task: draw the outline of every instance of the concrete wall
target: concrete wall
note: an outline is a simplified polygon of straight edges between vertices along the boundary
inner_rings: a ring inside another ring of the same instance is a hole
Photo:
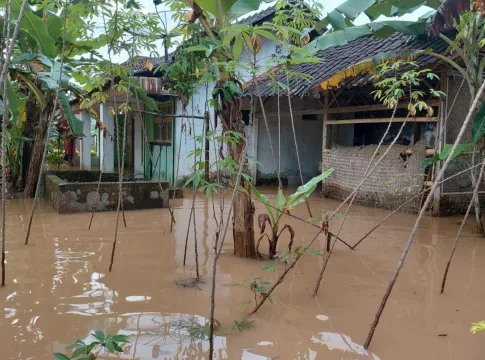
[[[45,176],[45,196],[53,208],[59,213],[65,214],[83,212],[90,212],[96,203],[96,211],[112,211],[117,210],[119,182],[102,182],[100,186],[99,194],[97,194],[97,182],[70,182],[65,179],[72,179],[76,176],[75,172],[64,172],[66,174],[53,173],[48,172]],[[169,184],[165,182],[162,186],[163,191],[161,191],[158,182],[150,181],[139,181],[135,182],[124,182],[122,186],[123,204],[125,210],[134,210],[158,208],[166,208],[169,193]],[[176,195],[181,198],[182,192],[178,191]],[[62,177],[55,175],[58,174]]]
[[[402,159],[401,154],[411,147],[400,145],[394,145],[386,156],[360,189],[354,202],[363,205],[394,209],[422,190],[423,179],[422,170],[418,168],[425,158],[425,141],[420,141],[413,148],[414,152],[410,157]],[[336,146],[326,152],[322,164],[323,171],[334,167],[334,173],[325,181],[324,192],[326,196],[343,200],[358,186],[364,177],[364,173],[377,145],[362,147],[350,147]],[[420,196],[403,210],[416,211],[419,207]],[[383,155],[389,146],[382,146],[379,153]],[[374,161],[373,165],[378,161],[379,156]]]
[[[280,163],[281,173],[287,176],[289,184],[301,184],[291,121],[287,97],[280,97],[280,104],[281,112],[286,114],[281,116],[281,142],[279,145],[278,126],[278,117],[268,117],[268,125],[272,143],[275,153],[276,161]],[[318,166],[322,156],[322,117],[318,115],[317,120],[302,120],[302,116],[295,114],[294,119],[296,136],[303,176],[305,182],[319,174]],[[269,141],[267,129],[263,118],[259,118],[258,125],[257,160],[262,164],[258,166],[258,172],[261,177],[271,176],[275,174],[276,170]],[[293,110],[309,109],[322,107],[322,104],[316,99],[310,99],[292,98],[292,104]],[[266,112],[277,112],[277,98],[275,97],[268,101],[265,105]]]

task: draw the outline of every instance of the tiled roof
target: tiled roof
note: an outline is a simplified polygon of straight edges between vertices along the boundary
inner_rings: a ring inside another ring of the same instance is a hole
[[[240,24],[247,25],[255,25],[262,22],[267,21],[274,16],[276,11],[276,6],[272,6],[259,12],[237,22]]]
[[[432,48],[435,52],[444,54],[449,46],[439,38],[427,38],[410,40],[410,38],[399,33],[397,33],[387,38],[378,38],[370,37],[357,39],[341,46],[336,46],[317,52],[315,56],[322,60],[318,63],[306,63],[298,64],[292,67],[292,71],[307,74],[311,76],[311,82],[294,76],[290,80],[291,95],[295,96],[303,96],[307,95],[310,89],[316,85],[328,79],[340,71],[378,54],[387,52],[407,50],[422,50]],[[272,80],[264,74],[258,77],[259,90],[262,96],[270,96],[274,95],[272,88],[267,85]],[[416,59],[417,64],[430,66],[434,63],[439,63],[438,59],[429,55],[422,55]],[[257,95],[256,88],[252,83],[246,83],[244,87],[245,91],[245,96],[253,95]],[[353,80],[355,86],[359,85],[368,75],[358,76]]]

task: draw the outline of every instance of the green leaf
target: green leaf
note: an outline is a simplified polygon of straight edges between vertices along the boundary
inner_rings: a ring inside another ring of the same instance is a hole
[[[111,336],[111,340],[117,343],[128,343],[129,341],[127,336],[125,335],[116,335],[112,337]]]
[[[234,19],[243,16],[252,11],[258,10],[260,6],[261,2],[261,0],[237,0],[234,4],[231,9],[231,18]],[[227,1],[228,0],[222,0],[223,3]],[[217,1],[212,0],[216,3]]]
[[[158,112],[158,108],[157,104],[153,98],[149,97],[145,91],[139,86],[134,86],[132,87],[131,88],[131,92],[134,97],[138,97],[139,102],[140,100],[140,105],[143,104],[147,107],[145,109],[152,112]]]
[[[476,145],[479,140],[485,135],[485,101],[483,101],[475,115],[472,126],[472,141],[473,145]]]
[[[256,29],[255,32],[257,34],[272,41],[277,42],[277,39],[275,35],[269,31],[266,30]]]
[[[455,158],[462,154],[462,153],[467,152],[473,151],[473,147],[472,144],[458,144],[456,149],[452,157],[453,158]],[[439,155],[440,160],[446,160],[450,154],[454,144],[444,144],[442,152]]]
[[[332,10],[327,16],[329,22],[335,30],[342,30],[346,28],[347,27],[346,25],[344,16],[338,11],[336,10]]]
[[[50,12],[47,18],[47,23],[48,33],[53,39],[57,39],[60,38],[63,32],[63,21],[57,16],[51,13]]]
[[[42,53],[47,56],[53,58],[56,56],[57,52],[55,41],[49,34],[47,24],[43,22],[42,18],[38,16],[33,13],[31,7],[28,5],[25,11],[24,16],[21,23],[21,29],[26,30],[36,41],[42,50]],[[18,18],[20,11],[22,0],[12,0],[12,13],[15,18]],[[1,6],[5,6],[5,1],[2,0],[0,3]]]
[[[105,334],[101,331],[100,330],[96,330],[92,335],[93,336],[102,343],[104,342],[106,338],[105,339]]]
[[[237,59],[241,56],[243,45],[243,37],[240,35],[239,35],[235,37],[235,39],[233,47],[233,54],[236,59]]]
[[[286,202],[286,201],[285,197],[281,188],[279,188],[277,194],[276,203],[276,207],[277,209],[282,211]]]
[[[83,122],[76,118],[72,111],[71,107],[65,92],[60,90],[59,95],[59,100],[62,106],[62,109],[71,130],[74,135],[78,135],[83,133]]]
[[[87,346],[81,346],[75,350],[71,356],[73,358],[75,358],[81,355],[88,355],[87,348]]]
[[[61,360],[70,360],[70,358],[65,355],[61,353],[55,353],[53,354],[56,359]]]
[[[267,196],[263,194],[262,194],[253,186],[252,185],[253,195],[256,199],[264,204],[270,217],[271,217],[272,223],[275,223],[275,220],[273,214],[272,209],[270,206],[270,202]]]
[[[115,352],[115,348],[113,342],[111,341],[106,341],[105,344],[106,349],[111,353],[114,353]]]
[[[336,8],[339,12],[346,16],[347,18],[354,19],[371,6],[377,1],[375,0],[347,0]]]
[[[238,0],[225,0],[221,1],[222,14],[220,14],[219,7],[219,2],[214,0],[198,0],[197,3],[200,7],[202,9],[216,16],[223,16],[227,14],[228,14],[232,7],[237,1]]]
[[[269,271],[274,272],[276,271],[275,267],[268,261],[265,261],[265,265],[263,266],[261,270],[265,271]]]
[[[313,192],[318,184],[332,174],[335,169],[331,168],[326,171],[319,175],[320,176],[315,177],[305,184],[299,187],[295,193],[289,196],[287,200],[286,209],[290,210],[295,208],[305,201]]]

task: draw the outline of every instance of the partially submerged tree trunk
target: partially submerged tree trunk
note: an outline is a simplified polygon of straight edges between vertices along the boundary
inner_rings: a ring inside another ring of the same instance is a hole
[[[251,191],[250,186],[246,179],[241,177],[240,182],[240,186],[246,190],[247,194],[241,191],[237,192],[234,202],[233,223],[234,254],[239,257],[248,258],[256,258],[256,253],[254,235],[254,206],[249,195]],[[222,123],[223,127],[223,131],[233,131],[241,134],[236,145],[231,142],[227,143],[228,154],[238,165],[242,162],[246,162],[245,154],[246,140],[246,136],[242,119],[241,109],[242,101],[239,95],[234,96],[231,102],[228,101],[219,93],[220,109],[218,116]],[[220,79],[218,86],[221,89],[225,81],[233,81],[240,86],[237,81],[230,79]],[[233,174],[232,179],[232,185],[235,186],[235,177]],[[242,171],[248,173],[247,165]],[[222,147],[219,152],[222,158]]]
[[[234,255],[245,258],[251,258],[256,257],[256,253],[254,237],[254,215],[255,209],[250,197],[245,192],[238,191],[234,203],[233,229],[234,247]],[[241,177],[241,185],[246,191],[250,191],[249,184]]]
[[[34,197],[36,189],[38,177],[41,175],[41,167],[45,141],[49,141],[46,137],[48,131],[49,121],[49,116],[52,114],[53,104],[49,103],[46,109],[39,113],[39,120],[37,129],[32,148],[32,152],[25,182],[24,197],[27,198]]]

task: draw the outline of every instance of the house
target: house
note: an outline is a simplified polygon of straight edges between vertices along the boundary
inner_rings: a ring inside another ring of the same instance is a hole
[[[143,124],[137,120],[136,98],[129,101],[134,113],[128,114],[125,168],[127,173],[138,178],[159,179],[173,183],[179,178],[189,175],[193,172],[193,159],[189,155],[195,148],[193,137],[205,133],[204,120],[207,99],[211,99],[214,84],[199,86],[193,98],[194,114],[192,114],[192,105],[188,106],[186,115],[182,118],[182,103],[176,94],[168,91],[159,73],[154,70],[163,63],[172,61],[172,53],[166,58],[139,57],[135,63],[134,75],[141,83],[147,94],[156,101],[158,109],[150,111],[143,105],[143,111],[151,112],[151,115],[145,112]],[[87,112],[81,110],[77,101],[72,102],[72,110],[83,123],[85,136],[79,141],[77,146],[80,156],[77,162],[80,168],[85,170],[98,169],[103,162],[105,172],[115,172],[118,165],[118,154],[116,146],[114,126],[116,121],[121,132],[125,114],[112,115],[108,109],[114,108],[115,97],[107,88],[105,92],[110,95],[106,103],[98,105],[94,110],[100,114],[100,120],[109,128],[109,135],[105,138],[99,134],[94,137],[100,140],[95,142],[90,130],[94,121]],[[268,58],[285,54],[285,50],[272,40],[264,39],[262,49],[257,58],[260,74],[269,69]],[[269,21],[274,17],[276,9],[272,6],[240,21],[239,23],[257,25]],[[247,70],[243,70],[240,76],[246,81],[252,77]],[[243,114],[247,126],[245,130],[250,131],[248,111]],[[126,96],[116,96],[117,103],[126,102]],[[249,59],[249,54],[244,48],[241,59]],[[209,122],[214,124],[213,111],[209,111]],[[214,153],[210,150],[210,161],[214,161]],[[174,117],[162,116],[162,114],[178,115]],[[142,128],[146,129],[147,138],[146,140]],[[249,145],[250,149],[254,144],[250,141]],[[193,120],[191,115],[198,117]]]
[[[326,196],[344,200],[361,182],[366,168],[392,116],[392,112],[374,99],[372,74],[364,72],[342,72],[367,59],[382,53],[412,49],[417,50],[431,49],[438,54],[447,54],[447,44],[439,38],[424,38],[410,39],[399,33],[383,39],[371,37],[357,39],[345,45],[332,47],[317,53],[320,62],[294,65],[292,71],[310,76],[311,81],[295,76],[290,79],[290,91],[296,137],[304,181],[331,167],[337,170],[325,181],[323,191]],[[442,79],[423,82],[424,91],[431,87],[445,92],[447,96],[442,98],[430,98],[425,100],[434,110],[434,115],[430,117],[421,112],[406,122],[403,131],[390,151],[358,192],[355,203],[394,209],[417,194],[435,178],[440,165],[425,170],[420,167],[426,156],[433,155],[437,146],[439,152],[445,144],[453,143],[469,107],[470,99],[467,84],[459,91],[462,78],[438,59],[429,55],[421,55],[414,61],[421,66],[432,69]],[[269,85],[270,77],[263,75],[257,78],[260,94],[265,102],[265,110],[270,134],[281,173],[286,175],[290,184],[301,184],[286,90],[276,94]],[[472,186],[466,173],[451,179],[440,186],[435,198],[433,211],[437,214],[446,214],[464,212],[471,198]],[[254,145],[251,154],[261,163],[252,167],[253,175],[259,177],[274,176],[276,169],[269,144],[265,121],[260,110],[252,119],[251,136]],[[397,134],[407,115],[407,103],[399,106],[389,132],[379,153],[383,154]],[[246,97],[258,95],[256,85],[250,82],[244,86]],[[419,208],[422,197],[418,196],[406,206],[405,210],[414,211]],[[456,173],[462,168],[454,164],[445,177]],[[458,90],[460,94],[452,108],[452,104]],[[471,131],[463,142],[470,142],[471,136]],[[450,116],[445,123],[444,118],[448,112]],[[438,129],[444,134],[440,139]],[[281,110],[278,118],[278,102]]]

